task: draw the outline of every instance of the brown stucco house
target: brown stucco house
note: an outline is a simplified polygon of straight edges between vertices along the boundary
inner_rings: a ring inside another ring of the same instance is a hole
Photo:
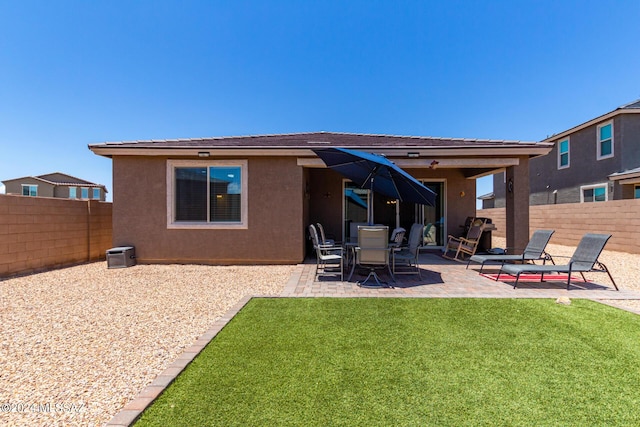
[[[1,181],[5,186],[5,190],[6,194],[14,194],[35,197],[48,197],[87,200],[96,200],[105,201],[107,190],[105,185],[93,183],[70,175],[58,172],[35,176],[29,176]]]
[[[407,229],[415,221],[433,225],[430,244],[436,247],[444,245],[447,234],[459,234],[466,218],[475,214],[476,178],[506,170],[509,182],[509,197],[507,201],[507,244],[523,248],[529,237],[529,168],[529,159],[550,152],[551,144],[530,142],[314,132],[290,134],[102,143],[89,145],[90,151],[113,160],[113,246],[135,246],[138,262],[149,263],[189,263],[238,264],[301,263],[308,251],[307,226],[311,223],[321,222],[329,235],[341,240],[350,233],[350,224],[366,220],[367,193],[324,165],[312,150],[324,147],[345,147],[384,155],[436,192],[438,199],[435,207],[401,203],[376,195],[373,204],[375,221],[393,227],[398,223]]]

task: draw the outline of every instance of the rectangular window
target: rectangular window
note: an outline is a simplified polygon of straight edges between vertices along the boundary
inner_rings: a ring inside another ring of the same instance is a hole
[[[607,184],[598,184],[600,185],[585,186],[581,187],[581,202],[599,202],[608,200],[607,188]]]
[[[35,197],[39,194],[37,194],[37,190],[38,186],[36,185],[24,185],[23,183],[22,188],[22,195],[25,196],[30,196]]]
[[[640,185],[635,185],[634,190],[634,198],[639,199],[640,199]]]
[[[597,126],[597,159],[599,160],[608,158],[613,157],[614,153],[613,125],[614,123],[610,122],[605,124]]]
[[[72,199],[76,199],[77,197],[77,188],[75,187],[69,187],[69,198]]]
[[[89,189],[85,187],[82,187],[81,190],[81,199],[88,199],[89,197]]]
[[[167,183],[169,188],[167,201],[168,213],[168,228],[188,228],[192,227],[225,228],[247,228],[247,182],[246,175],[247,161],[187,161],[169,160],[168,165]]]
[[[561,169],[569,167],[569,138],[567,138],[558,142],[558,169]]]
[[[98,188],[93,188],[92,191],[92,199],[100,200],[100,189]]]

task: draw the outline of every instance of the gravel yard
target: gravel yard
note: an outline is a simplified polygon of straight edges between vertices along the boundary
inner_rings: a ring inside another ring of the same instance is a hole
[[[108,421],[203,333],[222,315],[245,295],[280,295],[295,266],[179,266],[143,265],[122,269],[107,269],[105,261],[0,281],[0,320],[3,326],[0,341],[0,425],[102,425]]]
[[[0,425],[102,425],[108,421],[227,311],[246,295],[280,295],[296,266],[248,266],[142,265],[121,269],[107,269],[105,261],[0,281],[0,321],[3,325],[0,340]],[[600,259],[607,265],[620,288],[640,291],[640,255],[604,251]],[[575,248],[551,244],[546,248],[554,256],[570,256]],[[640,313],[640,301],[608,301]],[[607,274],[593,273],[586,275],[597,282],[610,285]],[[504,240],[493,238],[494,247],[504,246]]]

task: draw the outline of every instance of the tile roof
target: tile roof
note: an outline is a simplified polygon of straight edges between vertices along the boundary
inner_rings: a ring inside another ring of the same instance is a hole
[[[617,108],[620,109],[640,109],[640,100],[636,100],[628,104],[623,105]]]
[[[331,132],[311,132],[309,133],[299,133],[216,137],[185,139],[153,140],[112,142],[92,144],[88,147],[115,148],[250,148],[315,148],[325,146],[362,147],[461,147],[465,148],[483,146],[497,147],[508,146],[529,146],[537,144],[536,142],[527,142],[507,140],[427,137],[372,134],[341,133]]]

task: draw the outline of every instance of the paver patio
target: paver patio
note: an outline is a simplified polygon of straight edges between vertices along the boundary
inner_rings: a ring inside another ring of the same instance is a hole
[[[424,253],[420,254],[421,278],[416,275],[396,275],[396,283],[389,281],[393,288],[368,289],[359,287],[355,281],[365,278],[355,274],[351,282],[341,282],[329,276],[315,278],[315,260],[299,265],[281,296],[306,297],[460,297],[483,298],[556,298],[562,296],[574,298],[601,299],[640,299],[640,292],[624,290],[616,291],[605,274],[591,274],[588,278],[597,281],[589,282],[572,281],[571,290],[566,290],[566,281],[521,282],[516,290],[512,284],[489,279],[478,274],[479,265],[473,264],[466,270],[466,264],[444,259],[436,253]],[[389,280],[388,273],[381,271],[381,278]],[[483,272],[488,274],[492,269],[486,266]]]

